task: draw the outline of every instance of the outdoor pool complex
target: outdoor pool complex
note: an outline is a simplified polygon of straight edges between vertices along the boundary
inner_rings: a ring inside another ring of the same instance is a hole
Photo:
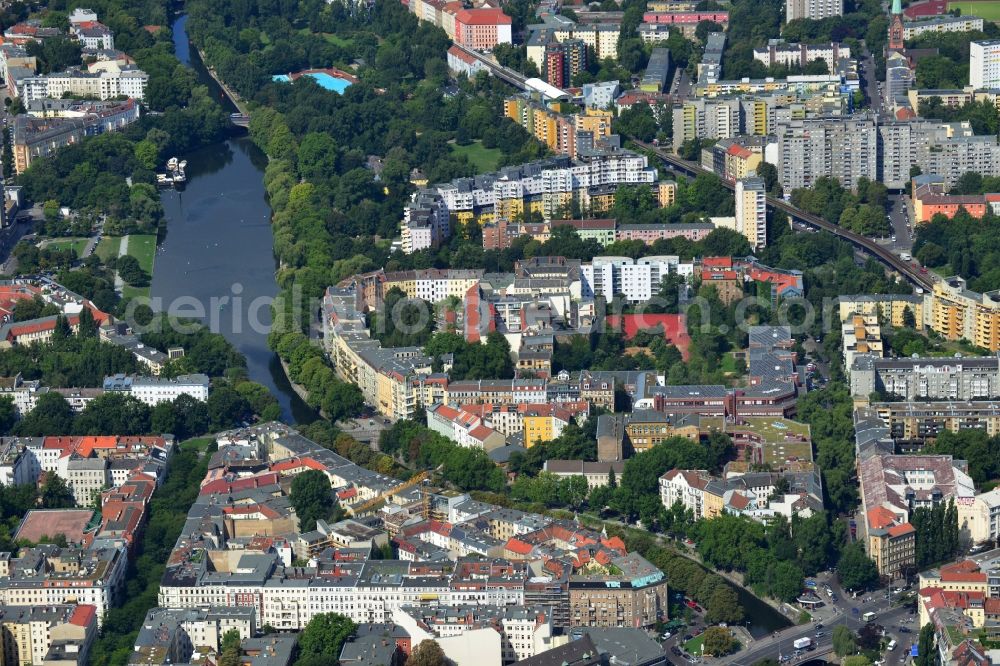
[[[351,85],[351,82],[331,75],[323,72],[312,72],[305,75],[313,78],[323,89],[334,91],[342,95],[345,89]],[[291,82],[289,75],[281,74],[272,77],[274,81],[283,82]]]

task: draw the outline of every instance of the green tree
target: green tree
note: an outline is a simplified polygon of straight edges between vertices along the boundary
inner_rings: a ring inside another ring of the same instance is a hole
[[[326,663],[335,663],[339,658],[342,645],[355,632],[356,626],[350,618],[336,613],[321,613],[314,616],[300,633],[298,641],[299,653],[299,664],[304,660],[320,658],[327,660]]]
[[[739,647],[739,643],[733,636],[731,632],[728,628],[718,627],[710,627],[704,631],[703,645],[704,654],[716,657],[721,657],[735,652]]]
[[[43,477],[40,490],[40,503],[42,507],[48,509],[67,508],[75,506],[74,496],[72,491],[64,480],[54,472],[46,472]]]
[[[854,635],[849,628],[843,625],[836,625],[832,632],[832,641],[835,653],[840,657],[843,657],[852,654],[856,651],[857,647]]]
[[[936,666],[938,662],[937,657],[937,652],[935,648],[935,629],[933,623],[929,623],[922,626],[919,634],[918,643],[918,655],[914,660],[914,666]]]
[[[876,584],[878,580],[878,572],[875,564],[867,555],[859,543],[855,542],[849,545],[844,549],[838,562],[837,569],[841,584],[848,590],[860,590],[868,588]]]
[[[17,420],[18,414],[12,397],[4,396],[0,398],[0,435],[8,435]]]
[[[715,588],[705,602],[706,614],[706,621],[713,623],[736,623],[744,620],[744,610],[740,603],[736,591],[729,584],[723,583]]]
[[[35,408],[21,418],[14,429],[15,434],[23,436],[37,436],[64,435],[72,433],[74,414],[69,404],[61,394],[54,392],[48,392],[38,398]]]
[[[335,514],[337,504],[329,480],[321,470],[310,470],[296,476],[292,482],[290,490],[290,500],[299,521],[299,531],[304,532],[314,530],[318,519],[328,519]]]
[[[424,640],[413,650],[407,661],[408,666],[446,666],[448,662],[443,651],[438,643],[433,640]]]
[[[107,392],[90,401],[75,420],[73,433],[83,435],[142,435],[150,432],[151,408],[132,395],[118,392]]]

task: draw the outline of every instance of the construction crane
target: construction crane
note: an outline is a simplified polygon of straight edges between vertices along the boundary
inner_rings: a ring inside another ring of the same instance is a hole
[[[349,513],[353,516],[357,516],[369,512],[381,503],[391,497],[403,491],[421,483],[430,477],[432,471],[424,471],[414,475],[410,479],[386,492],[359,505],[354,507],[348,507]]]

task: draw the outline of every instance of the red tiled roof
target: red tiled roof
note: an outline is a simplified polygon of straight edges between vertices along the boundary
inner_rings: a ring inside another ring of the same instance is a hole
[[[523,555],[527,555],[532,551],[533,547],[532,545],[515,538],[510,538],[505,546],[505,548],[511,552]]]
[[[469,435],[474,438],[481,441],[484,440],[495,431],[492,429],[484,425],[480,425],[470,431]]]
[[[897,520],[897,516],[885,507],[880,506],[870,509],[867,513],[868,526],[873,529],[885,529],[894,525]]]
[[[455,20],[466,25],[511,25],[513,20],[500,9],[492,8],[482,8],[480,9],[462,9],[455,13]]]
[[[897,525],[889,528],[888,533],[890,537],[897,537],[916,532],[910,523],[907,522],[900,525]]]
[[[704,257],[701,264],[705,267],[709,267],[732,268],[732,257]]]
[[[729,505],[739,510],[744,509],[748,507],[750,503],[749,499],[743,495],[739,493],[734,493],[729,501]]]
[[[464,51],[454,44],[453,46],[448,49],[448,54],[453,56],[470,65],[473,65],[477,62],[475,58]]]
[[[96,607],[88,604],[80,604],[75,607],[70,617],[69,622],[77,626],[86,627],[96,622]]]

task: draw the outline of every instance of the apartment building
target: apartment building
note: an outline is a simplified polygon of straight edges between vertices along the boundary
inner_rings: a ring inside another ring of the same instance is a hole
[[[905,40],[911,40],[925,33],[960,32],[983,31],[983,19],[979,17],[970,15],[958,16],[945,15],[926,19],[911,21],[904,21],[903,26]]]
[[[1000,146],[994,136],[975,135],[967,122],[944,123],[928,120],[896,121],[879,122],[878,138],[882,160],[880,178],[889,188],[904,188],[910,179],[911,169],[916,166],[925,174],[935,174],[940,177],[948,188],[952,187],[963,174],[969,171],[977,171],[985,175],[1000,175]]]
[[[67,604],[89,605],[96,609],[97,623],[101,623],[105,614],[119,598],[123,588],[127,563],[126,552],[116,547],[83,549],[75,547],[65,548],[44,544],[31,548],[22,548],[14,558],[10,553],[0,553],[0,603],[7,606],[30,607],[57,606]]]
[[[411,201],[405,206],[401,225],[402,251],[406,254],[437,247],[450,235],[450,219],[447,205],[434,192],[427,190],[417,190],[411,197]]]
[[[829,72],[834,72],[841,58],[851,58],[851,52],[849,47],[838,42],[823,44],[788,43],[781,39],[770,39],[766,47],[753,49],[754,59],[760,61],[768,68],[778,65],[782,65],[793,68],[804,68],[810,63],[816,60],[823,60],[826,64]]]
[[[1000,360],[997,356],[983,357],[903,358],[880,358],[866,354],[856,356],[850,369],[852,395],[864,397],[876,392],[883,393],[908,401],[919,400],[952,400],[963,401],[986,400],[1000,397]]]
[[[622,557],[612,559],[611,562],[623,575],[591,576],[570,575],[569,590],[569,609],[571,622],[575,626],[619,627],[642,627],[667,619],[668,603],[667,580],[663,573],[639,555],[633,553]]]
[[[871,406],[885,432],[890,439],[899,440],[923,441],[935,437],[941,432],[947,430],[954,432],[964,429],[981,429],[991,437],[1000,434],[1000,410],[994,401],[954,402],[874,402]]]
[[[21,174],[36,159],[53,155],[61,149],[79,142],[85,137],[112,131],[119,131],[139,119],[139,105],[133,100],[101,104],[76,100],[52,100],[47,97],[33,100],[27,103],[29,115],[16,115],[13,124],[14,171]]]
[[[629,302],[636,303],[647,301],[659,292],[661,283],[669,274],[678,272],[678,264],[676,258],[662,257],[644,257],[634,261],[628,257],[594,257],[591,263],[580,266],[581,297],[586,298],[602,297],[608,303],[619,295]]]
[[[481,660],[486,654],[495,651],[476,649],[484,643],[499,642],[500,647],[498,651],[504,664],[532,657],[549,649],[553,632],[552,617],[549,607],[503,608],[487,606],[448,606],[432,608],[413,606],[399,609],[393,613],[393,622],[409,634],[411,650],[428,640],[435,641],[450,660],[463,664],[463,658]]]
[[[114,61],[100,61],[91,65],[87,72],[77,68],[23,80],[20,96],[25,103],[44,98],[60,98],[67,94],[102,100],[124,97],[143,101],[149,76],[135,65],[120,65]]]
[[[96,607],[90,605],[60,604],[47,606],[0,606],[0,629],[2,633],[3,663],[7,666],[25,666],[55,664],[74,664],[82,666],[87,663],[90,647],[98,632]]]
[[[909,521],[913,510],[919,508],[930,508],[954,500],[957,507],[971,505],[976,495],[972,480],[967,473],[968,463],[963,460],[956,460],[948,455],[896,455],[861,451],[862,456],[858,463],[858,472],[862,506],[867,514],[874,509],[886,509],[893,521],[903,524]],[[887,524],[886,520],[878,520],[879,524]]]
[[[976,89],[1000,87],[1000,40],[984,40],[980,41],[972,41],[970,45],[969,66],[969,85]]]
[[[465,6],[444,0],[409,0],[406,4],[417,18],[442,28],[453,42],[474,50],[490,50],[498,44],[512,44],[512,19],[501,10],[486,3],[481,3],[477,6]]]
[[[580,41],[592,50],[599,61],[609,58],[618,60],[618,37],[620,25],[602,22],[592,23],[577,22],[565,16],[554,13],[541,16],[543,23],[528,25],[528,36],[526,40],[527,58],[534,63],[540,72],[545,72],[545,48],[554,43],[562,43],[570,41]]]
[[[698,24],[703,21],[710,21],[722,25],[724,29],[728,27],[729,11],[696,11],[670,10],[668,11],[646,11],[643,16],[643,24],[649,26],[667,26],[671,29],[678,30],[686,39],[694,39]]]
[[[458,44],[476,50],[489,50],[500,44],[512,44],[511,32],[512,20],[501,9],[488,7],[475,9],[460,9],[454,13],[454,35],[453,40]]]
[[[470,412],[439,404],[426,409],[426,423],[427,427],[464,447],[477,448],[487,452],[506,445],[506,437],[492,428],[482,417]]]
[[[786,23],[798,19],[820,20],[825,18],[843,15],[843,0],[786,0]]]
[[[914,221],[918,223],[929,221],[934,215],[940,214],[944,215],[949,219],[953,218],[959,209],[963,209],[974,218],[981,219],[989,209],[986,195],[949,195],[943,179],[935,174],[920,174],[912,178],[912,197],[914,216]]]
[[[612,112],[603,108],[587,108],[581,113],[566,115],[557,112],[538,102],[523,96],[505,99],[504,108],[505,116],[517,123],[555,152],[575,158],[582,152],[587,152],[602,144],[611,137]],[[560,54],[568,56],[573,45],[570,41],[558,44]],[[546,67],[564,67],[558,62],[546,59]],[[561,76],[554,69],[552,76]]]
[[[767,245],[767,208],[765,184],[762,178],[754,176],[736,180],[735,195],[736,231],[745,237],[755,250],[761,249]]]
[[[259,629],[254,609],[240,606],[229,606],[198,609],[178,609],[152,608],[147,612],[134,642],[134,649],[128,664],[178,664],[196,661],[197,655],[221,652],[223,635],[234,630],[244,642],[256,635]]]
[[[880,326],[877,313],[866,315],[855,313],[851,313],[841,326],[842,351],[845,369],[850,373],[861,364],[855,362],[860,358],[879,360],[884,354],[884,350]],[[866,383],[859,378],[857,390],[862,390]]]
[[[703,167],[712,171],[722,178],[732,182],[755,175],[757,168],[763,161],[764,154],[767,144],[767,139],[762,136],[739,136],[719,140],[712,146],[702,149],[701,162]]]
[[[607,486],[611,478],[620,479],[624,471],[624,461],[594,462],[571,460],[546,460],[542,470],[557,477],[564,478],[575,476],[581,476],[586,480],[589,489]]]
[[[877,506],[866,511],[866,546],[868,554],[875,564],[880,575],[893,579],[912,575],[916,561],[916,529],[900,515],[883,506]]]
[[[670,69],[670,50],[661,46],[660,48],[653,48],[646,68],[640,80],[640,90],[651,93],[659,93],[664,92],[667,84],[667,79]]]
[[[705,223],[636,225],[620,225],[616,232],[616,240],[639,240],[648,245],[653,244],[658,240],[682,237],[695,242],[702,240],[717,227],[710,222]]]
[[[118,374],[104,378],[103,390],[124,393],[131,395],[147,405],[154,406],[162,402],[171,402],[183,394],[203,402],[208,399],[210,381],[208,375],[200,374],[181,375],[171,378]]]
[[[874,121],[869,118],[846,118],[833,120],[815,119],[779,121],[776,131],[778,139],[778,172],[783,187],[787,192],[793,189],[812,187],[818,178],[825,176],[837,178],[844,187],[854,188],[861,177],[878,181],[878,132]]]
[[[579,155],[578,159],[561,156],[511,167],[472,178],[461,178],[432,187],[452,217],[464,223],[475,221],[481,224],[493,223],[502,218],[510,219],[528,211],[540,213],[546,220],[562,217],[575,201],[582,209],[608,207],[613,203],[615,189],[622,184],[654,184],[657,180],[656,169],[649,166],[647,156],[621,150],[603,150]]]
[[[966,289],[966,281],[957,275],[936,282],[932,292],[930,313],[932,329],[949,340],[965,339],[980,347],[995,351],[1000,349],[1000,291],[980,293]]]
[[[847,295],[839,296],[837,300],[838,313],[840,321],[846,321],[852,314],[859,314],[868,317],[873,316],[888,323],[894,328],[904,328],[908,326],[905,322],[907,310],[912,315],[913,323],[917,331],[922,331],[925,326],[925,305],[929,312],[929,306],[922,295],[910,295],[880,294],[878,295]]]
[[[581,40],[576,39],[560,42],[551,42],[545,46],[543,55],[544,67],[543,72],[546,82],[558,88],[567,88],[572,86],[574,77],[587,68],[587,45]]]

